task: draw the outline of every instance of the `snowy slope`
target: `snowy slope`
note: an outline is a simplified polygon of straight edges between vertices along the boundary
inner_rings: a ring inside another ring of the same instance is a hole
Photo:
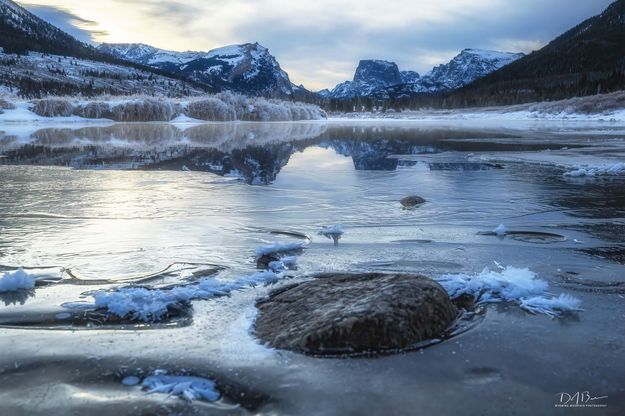
[[[466,85],[495,71],[525,56],[523,53],[513,53],[474,49],[465,49],[458,55],[452,59],[449,63],[437,66],[429,73],[423,77],[415,84],[414,91],[419,92],[433,92],[456,89]]]
[[[18,93],[27,97],[39,97],[49,95],[74,95],[79,94],[87,96],[102,94],[122,95],[135,94],[174,96],[199,95],[205,91],[180,80],[171,78],[136,68],[93,60],[32,52],[27,55],[19,56],[0,52],[0,92]]]
[[[219,90],[229,90],[252,95],[275,97],[285,97],[293,95],[293,86],[286,72],[282,70],[275,57],[270,54],[268,49],[256,43],[252,44],[232,45],[219,48],[206,52],[196,52],[192,51],[180,52],[165,50],[142,44],[105,44],[98,47],[100,51],[122,59],[174,72],[195,81],[205,83]]]

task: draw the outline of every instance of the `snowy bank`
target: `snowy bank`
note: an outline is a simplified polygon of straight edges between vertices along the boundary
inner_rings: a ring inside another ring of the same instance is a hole
[[[577,97],[565,100],[494,107],[483,107],[456,109],[430,109],[380,112],[370,113],[338,113],[329,115],[331,119],[368,119],[433,121],[456,120],[501,121],[600,121],[621,122],[625,121],[625,92],[620,92],[583,97]]]

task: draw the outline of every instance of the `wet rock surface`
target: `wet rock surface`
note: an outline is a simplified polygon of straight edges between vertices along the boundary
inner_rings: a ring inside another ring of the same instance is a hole
[[[259,313],[255,326],[255,335],[262,341],[276,348],[317,355],[331,355],[370,352],[381,352],[411,348],[425,341],[442,337],[457,315],[457,311],[444,289],[436,282],[424,276],[404,274],[380,273],[346,274],[332,273],[316,275],[314,279],[274,291],[269,297],[257,303]]]

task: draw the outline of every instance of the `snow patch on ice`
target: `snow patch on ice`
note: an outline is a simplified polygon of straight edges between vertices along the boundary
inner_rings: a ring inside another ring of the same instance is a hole
[[[579,166],[572,170],[565,172],[563,176],[576,177],[587,177],[619,175],[625,175],[625,163],[613,163],[615,164],[597,165],[587,165]]]
[[[36,281],[35,277],[27,273],[21,268],[13,272],[5,272],[0,279],[0,292],[8,292],[17,291],[23,289],[31,289],[35,287],[35,283]]]
[[[100,291],[93,294],[95,302],[91,307],[98,309],[105,309],[111,314],[123,318],[127,318],[149,322],[159,320],[166,315],[170,307],[181,304],[185,304],[193,300],[204,300],[219,296],[227,295],[233,291],[255,286],[274,283],[278,281],[279,277],[276,273],[269,271],[263,271],[231,281],[222,281],[208,278],[200,280],[198,284],[176,287],[168,290],[162,289],[132,288],[134,287],[123,288],[113,291]],[[68,304],[70,308],[74,304]]]
[[[502,302],[515,302],[522,308],[532,313],[542,313],[552,317],[559,317],[561,313],[569,311],[579,311],[581,301],[568,295],[561,295],[557,298],[550,295],[547,291],[549,286],[547,281],[540,279],[537,274],[526,268],[517,268],[508,266],[498,271],[493,271],[486,267],[481,273],[472,275],[464,274],[449,274],[441,276],[438,281],[453,299],[466,295],[472,296],[478,304]]]
[[[287,270],[293,270],[297,268],[297,256],[288,256],[280,259],[280,260],[269,262],[268,267],[270,271],[277,272],[281,272]]]
[[[280,253],[284,253],[294,251],[302,250],[306,248],[307,244],[303,242],[286,243],[278,242],[273,242],[273,243],[263,246],[258,247],[255,252],[258,259],[266,255]]]
[[[178,396],[190,401],[197,400],[215,401],[220,398],[220,394],[216,387],[215,382],[205,378],[190,376],[177,376],[162,374],[154,374],[156,375],[146,377],[141,383],[141,386],[146,389],[148,394],[161,393]],[[131,377],[127,377],[125,380]]]

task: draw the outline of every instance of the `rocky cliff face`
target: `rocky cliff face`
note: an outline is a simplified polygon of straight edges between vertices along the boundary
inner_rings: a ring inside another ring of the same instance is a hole
[[[402,84],[404,79],[397,65],[393,62],[378,60],[361,60],[356,70],[353,81],[347,81],[336,86],[330,94],[330,98],[351,98],[361,96],[368,96],[374,91],[378,89],[392,86]],[[409,78],[411,75],[406,74]]]

